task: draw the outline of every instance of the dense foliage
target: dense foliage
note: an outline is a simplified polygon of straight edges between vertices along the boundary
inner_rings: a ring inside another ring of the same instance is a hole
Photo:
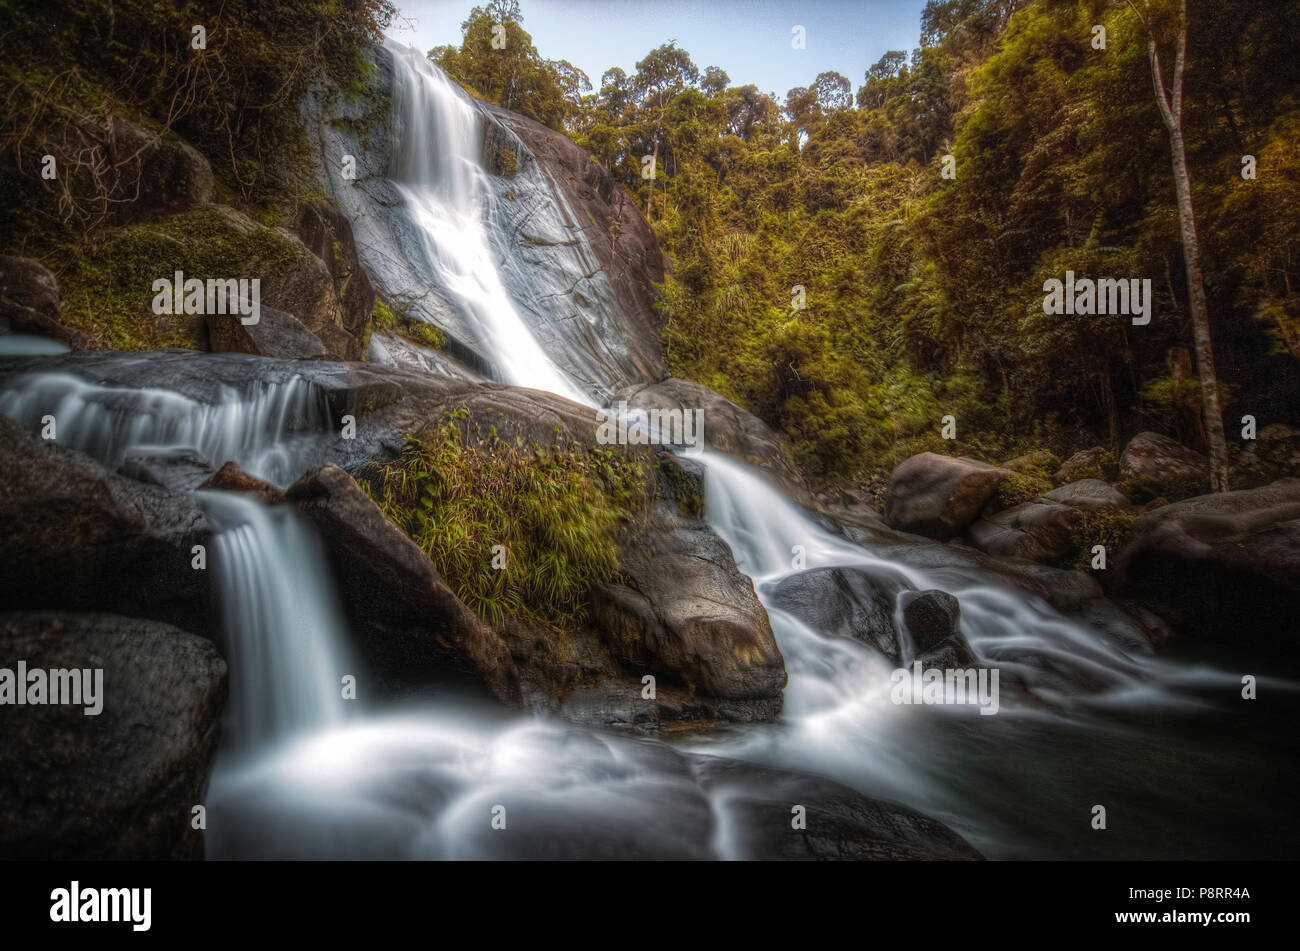
[[[0,198],[11,212],[0,226],[0,246],[17,250],[26,234],[55,239],[70,229],[85,239],[109,217],[86,184],[104,175],[102,153],[86,150],[86,137],[67,130],[112,137],[112,117],[123,117],[156,133],[174,132],[198,148],[212,163],[222,198],[251,206],[267,206],[313,186],[305,169],[306,133],[298,110],[309,83],[326,77],[343,89],[358,89],[366,71],[363,49],[380,39],[394,12],[390,0],[185,0],[6,0],[0,7],[0,89]],[[55,154],[64,173],[54,182],[39,175],[42,155]]]
[[[785,435],[799,463],[814,477],[870,476],[923,447],[1001,457],[1044,446],[1062,455],[1095,442],[1118,448],[1133,432],[1154,427],[1196,444],[1201,438],[1197,380],[1185,370],[1191,340],[1167,136],[1156,108],[1141,5],[1094,0],[929,0],[922,17],[919,49],[889,52],[867,71],[854,94],[848,78],[826,71],[782,97],[731,83],[721,67],[700,68],[672,42],[649,52],[630,77],[619,68],[605,72],[598,91],[564,107],[563,125],[639,199],[674,267],[663,289],[668,359],[674,373],[701,381],[755,411]],[[1229,392],[1223,415],[1231,437],[1241,416],[1296,423],[1300,349],[1300,156],[1300,73],[1293,54],[1300,16],[1298,0],[1191,0],[1183,114],[1219,373]],[[1068,270],[1082,276],[1151,278],[1156,299],[1151,324],[1137,328],[1121,317],[1049,317],[1042,314],[1043,282]],[[1167,45],[1174,4],[1153,0],[1148,15]],[[951,412],[957,419],[957,442],[940,440],[940,419]],[[1241,178],[1243,155],[1257,157],[1257,179]],[[1106,27],[1106,49],[1094,49],[1094,24]],[[463,69],[456,77],[491,96]],[[948,154],[956,177],[942,176]],[[655,177],[642,177],[649,155]]]
[[[544,60],[533,45],[531,36],[522,28],[518,0],[493,0],[485,7],[475,6],[462,25],[463,40],[459,48],[448,45],[429,50],[429,57],[463,86],[488,101],[525,114],[555,129],[561,129],[591,85],[589,76],[569,62]]]

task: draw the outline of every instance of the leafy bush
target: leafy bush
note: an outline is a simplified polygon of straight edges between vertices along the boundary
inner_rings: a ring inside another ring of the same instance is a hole
[[[615,531],[644,507],[646,479],[641,466],[612,448],[509,445],[492,431],[486,438],[469,439],[458,423],[467,425],[468,413],[459,409],[425,439],[410,438],[399,458],[382,466],[367,489],[385,514],[426,552],[461,600],[488,622],[499,623],[508,615],[519,615],[550,624],[567,625],[585,616],[589,589],[613,577],[619,565]],[[506,568],[493,568],[494,546],[505,546]]]

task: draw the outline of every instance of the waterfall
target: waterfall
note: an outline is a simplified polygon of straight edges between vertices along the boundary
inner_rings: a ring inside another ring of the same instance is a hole
[[[1220,706],[1193,724],[1168,718],[1202,713],[1180,688],[1232,687],[1234,678],[1210,670],[1143,655],[975,566],[920,567],[882,546],[856,544],[828,530],[773,487],[759,471],[713,451],[705,452],[705,517],[755,584],[789,671],[784,713],[775,723],[731,725],[664,743],[608,734],[439,699],[406,713],[349,720],[340,679],[354,670],[339,602],[318,537],[294,510],[233,492],[203,491],[196,496],[215,528],[211,564],[231,685],[223,743],[207,800],[209,857],[546,857],[557,846],[578,857],[591,842],[599,857],[737,858],[726,792],[708,792],[693,778],[682,751],[712,753],[827,776],[871,795],[896,799],[947,823],[992,857],[1088,854],[1086,808],[1104,793],[1124,803],[1126,835],[1106,837],[1134,856],[1150,857],[1186,789],[1225,789],[1260,779],[1233,760],[1241,726]],[[523,305],[521,281],[505,279],[496,233],[505,218],[483,164],[485,117],[460,89],[418,52],[388,43],[394,62],[393,111],[397,149],[393,182],[413,229],[401,241],[411,267],[442,288],[503,382],[552,391],[592,407],[594,401],[564,368],[555,341],[535,332],[538,310]],[[0,411],[34,432],[53,414],[59,441],[117,468],[128,455],[192,448],[217,465],[232,459],[250,473],[284,485],[314,459],[313,441],[331,428],[323,391],[300,377],[239,391],[225,387],[205,402],[170,390],[108,386],[63,373],[28,374],[0,393]],[[1046,702],[1032,707],[1006,701],[998,717],[957,709],[901,707],[890,699],[891,661],[855,640],[829,635],[778,607],[771,590],[800,571],[790,564],[793,546],[802,546],[808,568],[838,567],[863,571],[888,593],[941,588],[960,599],[962,631],[980,662],[1011,672]],[[1089,705],[1059,688],[1063,669],[1102,685]],[[510,803],[510,835],[494,833],[486,819],[498,803]],[[1234,848],[1231,825],[1219,837]],[[564,209],[537,210],[562,220]],[[588,348],[607,345],[576,335]]]
[[[417,232],[408,250],[416,269],[433,278],[448,294],[478,338],[477,343],[490,357],[502,382],[549,391],[584,402],[587,395],[546,355],[506,288],[489,235],[489,227],[501,217],[483,165],[485,120],[463,91],[418,51],[389,41],[388,48],[394,59],[393,115],[398,147],[395,183]]]
[[[216,467],[233,460],[250,474],[283,485],[301,472],[311,439],[329,428],[330,420],[324,392],[300,376],[282,382],[258,383],[245,394],[224,387],[212,403],[202,402],[168,389],[117,387],[93,383],[67,372],[47,372],[20,377],[11,388],[0,392],[0,412],[32,432],[40,431],[45,416],[53,416],[58,443],[83,452],[116,470],[128,455],[147,455],[186,449],[194,450]]]
[[[346,629],[318,538],[289,505],[270,507],[248,494],[210,490],[195,495],[216,529],[212,555],[216,600],[222,615],[223,649],[231,670],[231,697],[227,710],[227,745],[248,750],[299,732],[337,725],[342,713],[340,677],[351,669],[346,647]],[[47,415],[54,418],[57,442],[92,456],[113,469],[127,457],[194,450],[216,466],[232,460],[251,474],[282,484],[292,481],[315,455],[313,441],[331,428],[324,391],[297,375],[279,383],[258,383],[245,393],[221,386],[210,404],[167,389],[118,387],[93,383],[66,372],[28,373],[0,392],[0,412],[36,432]]]
[[[205,490],[197,496],[217,531],[213,544],[216,597],[222,615],[223,647],[231,672],[226,722],[227,743],[239,748],[259,747],[299,733],[326,729],[341,723],[343,706],[341,678],[351,670],[342,615],[318,539],[289,506],[269,507],[250,495]]]

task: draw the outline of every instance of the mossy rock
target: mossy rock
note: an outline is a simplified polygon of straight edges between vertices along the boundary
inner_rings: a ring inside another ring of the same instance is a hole
[[[66,320],[86,333],[93,346],[130,350],[173,346],[200,349],[204,335],[202,315],[154,314],[151,306],[155,296],[152,283],[162,277],[172,281],[177,270],[187,279],[259,278],[264,281],[278,277],[305,259],[307,253],[278,231],[257,224],[222,206],[210,206],[191,212],[108,232],[60,275]]]
[[[1092,550],[1095,545],[1103,545],[1106,550],[1108,563],[1124,549],[1132,538],[1134,526],[1143,513],[1136,509],[1103,508],[1099,509],[1079,509],[1080,520],[1070,537],[1078,551],[1075,567],[1081,570],[1090,570],[1093,557]]]
[[[646,472],[615,449],[508,444],[494,432],[463,434],[461,426],[469,426],[467,410],[449,413],[442,428],[429,428],[423,441],[411,437],[399,458],[367,472],[363,485],[389,519],[404,530],[429,556],[462,602],[491,624],[500,625],[508,616],[569,628],[586,617],[591,588],[612,579],[618,569],[619,549],[615,534],[646,505]]]
[[[999,509],[1006,509],[1041,497],[1054,488],[1050,479],[1040,471],[1023,472],[1013,470],[1011,474],[1000,481],[994,491],[994,499]]]

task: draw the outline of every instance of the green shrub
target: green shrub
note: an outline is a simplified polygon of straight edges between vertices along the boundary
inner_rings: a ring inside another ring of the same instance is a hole
[[[380,467],[367,488],[384,513],[426,552],[461,600],[487,622],[499,623],[509,614],[563,627],[586,616],[589,589],[613,577],[618,567],[617,529],[644,507],[646,476],[640,465],[611,448],[509,445],[492,432],[487,438],[468,439],[457,423],[468,419],[468,412],[460,409],[422,440],[411,437],[399,458]],[[494,546],[505,546],[506,568],[493,568]]]

